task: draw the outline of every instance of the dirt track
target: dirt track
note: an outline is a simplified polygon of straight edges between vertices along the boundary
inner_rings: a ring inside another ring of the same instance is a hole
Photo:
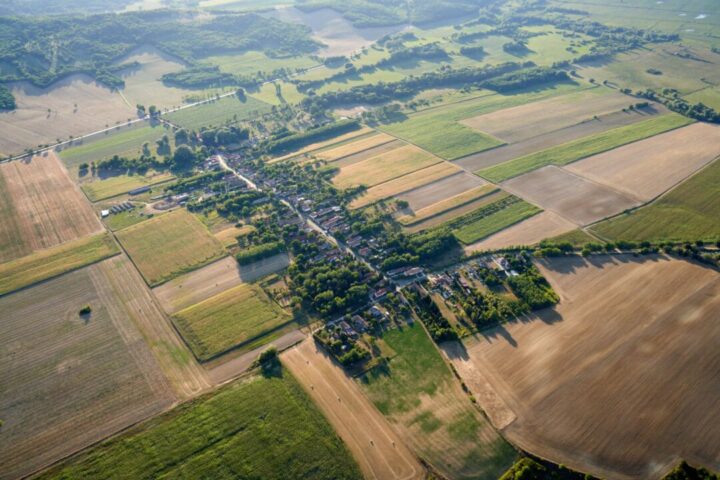
[[[449,352],[457,368],[475,394],[483,409],[509,440],[528,451],[600,477],[620,479],[657,479],[681,459],[720,471],[718,448],[720,444],[720,351],[717,347],[720,337],[720,275],[713,270],[687,262],[659,257],[607,257],[575,258],[553,259],[540,267],[563,300],[556,311],[548,310],[533,321],[497,327],[466,343],[467,350],[457,349]]]
[[[298,380],[313,399],[348,447],[361,469],[366,479],[391,480],[419,479],[424,478],[424,469],[383,417],[364,396],[352,379],[309,339],[281,355],[282,362]]]
[[[0,252],[0,261],[4,261],[102,231],[102,226],[97,216],[79,190],[70,180],[63,165],[54,153],[48,153],[44,156],[37,156],[25,161],[17,161],[0,164],[0,174],[4,178],[0,186],[5,188],[4,195],[13,203],[4,209],[4,218],[0,219],[0,238],[15,238],[15,244]],[[0,245],[5,243],[4,239],[0,241]]]

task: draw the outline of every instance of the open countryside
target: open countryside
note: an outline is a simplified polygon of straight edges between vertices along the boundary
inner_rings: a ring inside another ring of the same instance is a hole
[[[711,0],[540,0],[21,0],[0,3],[0,187],[0,480],[46,479],[621,480],[720,480],[720,355],[720,48],[720,4]]]

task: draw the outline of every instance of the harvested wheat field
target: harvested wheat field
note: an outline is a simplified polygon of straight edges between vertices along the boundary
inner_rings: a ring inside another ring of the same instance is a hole
[[[348,155],[342,158],[333,161],[333,166],[340,168],[357,163],[359,163],[363,161],[391,151],[404,146],[408,144],[400,140],[395,140],[354,154]]]
[[[720,126],[702,123],[697,123],[681,128],[590,157],[565,167],[569,171],[648,201],[665,192],[720,155]]]
[[[503,188],[518,196],[547,210],[553,211],[578,225],[586,225],[623,211],[639,204],[640,200],[595,183],[555,166],[548,166],[511,179],[502,184]]]
[[[355,141],[325,150],[324,150],[314,155],[323,160],[334,161],[339,160],[348,156],[363,152],[370,149],[386,144],[395,140],[395,138],[389,135],[382,133],[365,137]]]
[[[549,99],[518,106],[471,118],[460,122],[465,125],[477,130],[488,133],[509,143],[514,143],[580,123],[593,120],[593,116],[600,116],[619,111],[636,103],[633,99],[623,94],[610,91],[600,87],[596,87],[588,90],[555,97]]]
[[[360,185],[371,187],[394,179],[441,162],[441,159],[417,147],[411,145],[407,145],[358,163],[342,167],[339,172],[332,180],[336,187],[343,189]]]
[[[49,153],[42,156],[35,156],[30,160],[16,161],[0,164],[0,198],[3,204],[0,208],[0,262],[6,261],[102,231],[102,225],[85,198],[75,185],[71,182],[63,165],[54,153]]]
[[[720,467],[717,447],[720,443],[720,351],[717,347],[720,337],[720,276],[716,271],[688,262],[661,257],[601,256],[586,260],[579,257],[552,259],[539,266],[562,299],[556,310],[546,310],[533,320],[491,329],[466,343],[466,350],[455,345],[447,350],[455,366],[497,428],[518,447],[567,466],[605,478],[630,479],[658,479],[681,459],[717,471]]]
[[[352,140],[367,136],[374,135],[374,130],[364,127],[331,139],[311,144],[297,151],[270,160],[269,163],[274,163],[288,159],[298,157],[326,148],[330,148],[344,142],[348,142]]]
[[[208,299],[238,285],[255,281],[270,274],[275,273],[288,267],[289,259],[286,253],[282,253],[247,265],[240,266],[234,257],[228,257],[210,264],[193,272],[183,275],[153,289],[155,295],[166,312],[171,314]]]
[[[431,166],[377,185],[369,189],[361,196],[352,201],[349,208],[360,208],[371,204],[383,199],[419,188],[429,184],[434,185],[437,180],[457,175],[460,170],[458,167],[448,162],[441,162]]]
[[[408,202],[410,208],[415,211],[428,207],[432,205],[473,189],[488,184],[484,180],[477,176],[466,172],[461,172],[457,174],[406,192],[397,198]]]
[[[116,236],[149,285],[156,286],[178,276],[206,265],[226,255],[226,251],[220,243],[195,216],[183,209],[179,209],[129,227],[117,232]]]
[[[499,188],[494,185],[486,184],[465,191],[457,195],[449,197],[423,208],[413,211],[409,208],[404,210],[402,215],[397,217],[397,221],[401,224],[407,226],[424,221],[433,217],[462,206],[494,193],[499,192]]]
[[[350,451],[361,469],[365,478],[371,480],[400,480],[421,479],[425,477],[424,469],[383,417],[364,396],[356,384],[313,340],[310,339],[280,355],[283,363],[313,399]]]
[[[468,253],[479,251],[503,249],[514,246],[529,246],[537,244],[544,239],[560,235],[576,229],[577,225],[551,211],[544,211],[519,223],[509,227],[476,243],[466,246],[464,250]]]
[[[124,122],[136,116],[135,108],[128,105],[119,94],[114,92],[85,75],[73,75],[55,83],[49,88],[40,88],[25,82],[9,84],[8,87],[16,98],[17,110],[0,113],[0,155],[5,155],[21,153],[26,148],[34,148],[41,144],[55,143],[57,138],[66,140],[72,135],[76,137],[104,128],[105,124],[112,126],[119,122]]]
[[[649,116],[653,116],[669,112],[663,105],[655,105],[651,108],[624,112],[620,111],[603,115],[598,115],[597,118],[546,133],[537,135],[524,140],[467,156],[453,162],[470,171],[476,171],[553,147],[594,135],[617,128],[647,120]]]
[[[94,265],[0,299],[3,320],[0,324],[0,378],[0,410],[3,422],[0,438],[0,478],[7,479],[25,476],[139,421],[159,413],[170,406],[175,399],[168,383],[140,333],[126,314],[126,305],[116,296],[102,266]],[[89,304],[93,311],[87,316],[79,316],[79,310]]]
[[[412,223],[413,224],[403,228],[406,231],[412,233],[418,232],[430,228],[442,225],[462,216],[501,200],[509,196],[509,194],[501,189],[497,189],[497,191],[480,197],[469,203],[464,204],[443,212]]]

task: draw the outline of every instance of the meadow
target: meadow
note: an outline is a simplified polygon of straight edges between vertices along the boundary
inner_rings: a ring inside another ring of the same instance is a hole
[[[611,240],[644,241],[693,241],[697,240],[716,241],[720,239],[720,219],[717,214],[717,207],[720,203],[720,162],[716,161],[676,188],[649,205],[598,224],[591,228],[591,232]]]
[[[198,268],[226,255],[225,251],[220,243],[197,218],[183,209],[174,211],[131,226],[116,233],[117,238],[150,286],[156,286],[182,274]]]
[[[385,332],[381,338],[396,354],[385,364],[375,368],[360,378],[359,382],[365,392],[378,409],[395,424],[401,435],[419,457],[448,478],[497,478],[512,462],[517,453],[489,424],[463,391],[437,349],[421,325],[417,323]]]
[[[119,250],[114,240],[107,234],[99,234],[64,243],[48,249],[42,250],[15,260],[0,264],[0,296],[42,281],[88,265],[117,254]]]
[[[289,373],[283,369],[266,376],[251,376],[232,383],[213,393],[183,404],[169,412],[96,446],[92,449],[57,466],[39,477],[43,479],[78,478],[133,478],[138,480],[164,477],[173,478],[205,478],[222,479],[241,478],[284,479],[289,478],[358,480],[362,477],[344,445],[312,402]]]
[[[690,124],[692,120],[677,114],[668,114],[633,124],[617,128],[598,134],[563,144],[490,167],[480,170],[476,174],[491,181],[498,183],[548,165],[565,165],[590,156],[598,154]]]
[[[168,121],[183,128],[191,130],[197,130],[203,127],[217,127],[227,124],[232,124],[265,114],[271,110],[271,106],[248,95],[244,101],[239,100],[234,94],[205,104],[183,109],[163,116]]]
[[[158,174],[138,175],[120,175],[84,183],[80,186],[90,201],[95,202],[118,196],[141,187],[158,185],[175,179],[175,176],[169,173],[156,173]]]
[[[207,361],[275,329],[292,320],[291,316],[271,300],[260,287],[252,284],[241,284],[224,292],[178,312],[173,316],[175,324],[197,358],[202,361]]]
[[[307,56],[286,56],[273,58],[260,51],[248,51],[240,54],[218,55],[204,58],[203,62],[220,67],[220,71],[242,76],[251,76],[261,72],[265,74],[269,74],[279,69],[289,69],[292,71],[299,69],[306,69],[320,65],[316,61]]]

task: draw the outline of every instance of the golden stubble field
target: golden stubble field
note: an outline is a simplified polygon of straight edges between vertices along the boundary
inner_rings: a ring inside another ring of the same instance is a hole
[[[367,480],[408,480],[426,478],[423,467],[391,427],[387,421],[364,396],[357,384],[315,344],[311,338],[301,344],[287,351],[281,355],[282,362],[290,371],[316,403],[327,419],[345,443],[360,467]]]
[[[112,259],[1,298],[0,348],[0,415],[3,421],[0,439],[0,478],[6,479],[22,477],[144,419],[159,413],[172,405],[176,398],[171,386],[128,312],[136,298],[125,299],[117,295],[107,269],[113,260]],[[90,316],[80,316],[78,312],[85,304],[93,307]]]
[[[692,263],[662,257],[601,256],[587,260],[577,257],[548,260],[538,265],[562,299],[556,310],[543,311],[538,318],[489,330],[466,342],[464,349],[457,344],[446,346],[446,352],[496,427],[517,446],[545,458],[605,478],[632,479],[657,479],[681,459],[716,471],[720,469],[717,447],[720,443],[720,351],[717,347],[720,336],[720,275],[715,271]]]
[[[42,156],[36,156],[29,160],[16,161],[0,164],[0,198],[3,204],[0,208],[0,263],[26,255],[38,250],[44,249],[102,231],[102,225],[87,201],[77,187],[71,182],[63,165],[54,153],[48,153]]]

